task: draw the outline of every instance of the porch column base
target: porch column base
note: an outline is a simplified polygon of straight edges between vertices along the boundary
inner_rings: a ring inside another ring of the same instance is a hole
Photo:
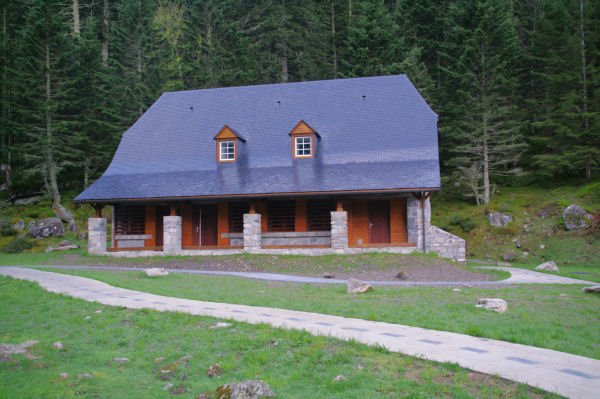
[[[243,215],[243,235],[244,251],[252,252],[253,251],[260,250],[262,247],[261,220],[261,213],[249,213]]]
[[[331,248],[337,251],[343,252],[341,251],[348,249],[348,222],[347,224],[348,217],[346,211],[331,211]]]
[[[106,254],[107,248],[107,218],[88,218],[88,253],[90,254],[99,255]]]
[[[421,208],[421,200],[411,195],[407,199],[407,224],[408,242],[416,244],[418,251],[424,251],[423,240],[423,211]],[[425,233],[428,234],[430,229],[429,229],[431,217],[430,201],[428,197],[424,202],[425,212]],[[425,250],[430,248],[428,237],[426,237]]]
[[[168,254],[174,255],[180,252],[182,248],[181,246],[182,234],[182,218],[179,216],[163,216],[163,253]]]

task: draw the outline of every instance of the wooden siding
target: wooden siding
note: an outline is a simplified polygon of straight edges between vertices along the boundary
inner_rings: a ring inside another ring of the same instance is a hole
[[[229,246],[230,242],[228,237],[222,237],[222,234],[229,233],[229,204],[225,202],[218,204],[218,246]]]
[[[315,133],[315,132],[307,123],[302,120],[294,127],[294,129],[288,134],[292,135],[297,134],[304,134]]]
[[[225,125],[214,138],[214,140],[225,139],[236,139],[239,137],[226,125]]]
[[[180,206],[180,215],[182,218],[182,246],[192,246],[192,236],[193,232],[192,223],[192,211],[194,208],[188,204],[184,204]]]
[[[149,239],[145,240],[145,247],[154,247],[156,244],[156,219],[155,221],[156,214],[155,205],[146,205],[145,212],[145,234],[153,236]]]
[[[406,221],[407,213],[406,198],[394,198],[390,200],[390,219],[391,239],[391,243],[408,243],[407,228],[407,219]]]
[[[307,232],[307,221],[306,204],[306,200],[296,200],[295,219],[295,232]]]
[[[261,202],[256,205],[256,212],[260,214],[261,214],[261,231],[264,232],[268,232],[268,218],[266,204],[265,202]]]

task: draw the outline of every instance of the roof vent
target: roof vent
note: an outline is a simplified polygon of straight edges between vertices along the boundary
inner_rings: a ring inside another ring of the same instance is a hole
[[[363,94],[362,97],[363,100],[366,99],[366,95]]]
[[[277,104],[281,104],[281,100],[277,100]]]
[[[190,111],[193,111],[195,109],[193,108],[195,107],[191,106],[189,107]]]

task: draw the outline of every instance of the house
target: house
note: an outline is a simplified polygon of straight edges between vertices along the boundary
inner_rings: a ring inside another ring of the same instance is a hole
[[[196,90],[164,93],[132,127],[125,132],[114,157],[105,173],[75,199],[75,203],[88,203],[96,208],[96,217],[89,220],[89,252],[119,256],[134,256],[164,254],[295,253],[315,254],[378,251],[407,253],[416,250],[436,252],[445,257],[464,260],[464,240],[430,225],[429,193],[440,190],[440,180],[436,115],[405,75],[387,76]],[[102,217],[102,207],[113,206],[111,245],[107,248],[106,219]]]

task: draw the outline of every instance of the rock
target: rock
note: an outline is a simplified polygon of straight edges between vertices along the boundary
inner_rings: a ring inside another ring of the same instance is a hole
[[[124,357],[120,358],[121,357],[117,358],[113,358],[113,362],[117,363],[121,363],[121,364],[125,363],[129,363],[130,362],[129,358]]]
[[[163,357],[158,357],[154,359],[154,364],[160,363],[161,362],[165,360],[165,358]]]
[[[67,229],[68,232],[78,232],[79,230],[79,228],[76,222],[72,220],[68,222]]]
[[[595,285],[597,286],[585,287],[583,288],[583,292],[586,293],[595,293],[600,294],[600,285]]]
[[[172,383],[168,383],[165,385],[166,386],[161,389],[164,391],[168,391],[173,385]]]
[[[144,273],[148,276],[154,277],[155,276],[165,276],[169,274],[170,273],[163,268],[146,268],[148,269],[144,269]]]
[[[517,259],[517,255],[513,254],[506,254],[503,256],[503,260],[509,262],[511,262]]]
[[[340,375],[336,376],[333,380],[335,382],[344,381],[342,380],[347,380],[348,378],[346,376],[342,375]]]
[[[59,376],[59,380],[63,380],[67,378],[68,378],[68,374],[66,373],[61,373]]]
[[[209,328],[213,328],[211,329],[219,328],[224,328],[229,327],[233,324],[225,322],[224,322],[219,322]]]
[[[539,248],[541,249],[545,249],[546,248],[544,244],[540,244]]]
[[[542,218],[546,218],[552,216],[558,210],[559,206],[556,202],[554,202],[543,207],[537,214],[538,217]]]
[[[5,344],[0,344],[0,362],[6,362],[11,360],[11,354],[24,354],[27,358],[31,359],[40,358],[30,354],[27,349],[28,348],[40,342],[35,340],[30,340],[17,345]]]
[[[216,398],[221,399],[256,399],[266,397],[274,397],[275,395],[268,385],[263,380],[249,380],[236,383],[229,383],[218,387],[216,391]]]
[[[558,295],[560,296],[558,297],[567,297],[567,294],[563,293],[562,293]]]
[[[14,205],[30,205],[38,202],[44,199],[44,197],[40,195],[34,195],[36,196],[32,196],[18,199],[13,202]]]
[[[507,225],[512,222],[513,222],[513,217],[509,215],[503,214],[499,212],[491,212],[489,213],[488,214],[488,219],[491,225],[497,227],[503,227]]]
[[[322,276],[322,277],[327,279],[331,279],[335,277],[332,273],[326,272],[324,272]]]
[[[454,288],[453,291],[455,292],[459,292],[462,290],[459,288]]]
[[[349,293],[365,293],[373,289],[372,285],[369,284],[365,282],[355,279],[350,279],[348,280],[347,291]]]
[[[16,222],[11,225],[11,228],[15,230],[20,231],[24,229],[25,227],[25,223],[22,219],[18,219]]]
[[[571,203],[563,212],[563,219],[567,230],[572,230],[583,229],[587,228],[591,226],[593,221],[593,215],[577,205]]]
[[[480,298],[476,307],[483,307],[483,308],[495,311],[499,313],[504,313],[507,309],[507,303],[505,300],[497,298]]]
[[[43,238],[52,236],[55,237],[60,237],[64,232],[64,228],[62,223],[60,219],[56,218],[45,218],[29,222],[28,230],[30,234],[33,238]]]
[[[82,374],[78,374],[77,377],[78,379],[89,378],[93,378],[93,376],[89,373],[80,373]]]
[[[405,272],[401,271],[395,276],[398,279],[402,280],[406,280],[407,278],[407,276]]]
[[[50,246],[46,248],[45,252],[60,251],[64,251],[72,249],[76,249],[80,247],[79,246],[70,242],[66,240],[64,240],[59,243],[57,247],[54,247]]]
[[[208,377],[220,376],[223,375],[223,371],[221,366],[219,363],[215,363],[208,368],[205,373]]]
[[[517,240],[515,246],[520,249],[522,246],[521,241],[519,240]]]
[[[64,345],[59,341],[60,342],[56,342],[52,345],[57,349],[63,349]]]
[[[555,272],[559,272],[559,270],[557,266],[554,261],[547,261],[549,262],[545,262],[535,267],[535,270],[550,271]]]
[[[88,235],[87,232],[80,232],[77,237],[79,240],[83,240],[87,239]]]
[[[97,310],[93,312],[96,314],[101,314],[102,312],[102,310]]]
[[[89,315],[84,318],[86,320],[87,320],[91,319],[91,315],[90,317]]]

